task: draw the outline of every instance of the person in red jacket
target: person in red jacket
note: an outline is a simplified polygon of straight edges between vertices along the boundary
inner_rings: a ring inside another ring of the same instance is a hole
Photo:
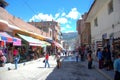
[[[46,53],[45,54],[45,69],[48,64],[49,69],[50,67],[49,60],[49,56],[48,52]]]

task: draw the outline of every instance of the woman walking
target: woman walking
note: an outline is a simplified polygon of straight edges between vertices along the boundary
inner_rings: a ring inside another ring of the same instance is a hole
[[[45,54],[45,69],[48,64],[48,68],[50,68],[49,60],[49,56],[48,52],[46,53]]]

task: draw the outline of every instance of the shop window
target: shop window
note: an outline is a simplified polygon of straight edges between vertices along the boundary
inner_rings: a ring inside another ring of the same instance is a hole
[[[94,26],[97,27],[98,25],[98,21],[96,17],[94,20]]]
[[[108,5],[108,14],[112,13],[113,11],[113,0],[111,0]]]

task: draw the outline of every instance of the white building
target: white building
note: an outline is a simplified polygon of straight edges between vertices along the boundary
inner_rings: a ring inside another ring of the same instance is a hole
[[[114,39],[120,37],[120,0],[95,0],[90,9],[88,13],[88,16],[86,21],[89,22],[90,22],[91,30],[91,40],[92,44],[96,45],[97,43],[95,42],[99,41],[101,44],[100,40],[101,41],[104,39],[102,38],[107,39],[111,40],[109,39],[112,37],[114,37]]]

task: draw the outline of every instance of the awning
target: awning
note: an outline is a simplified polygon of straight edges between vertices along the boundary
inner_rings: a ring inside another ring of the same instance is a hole
[[[1,40],[8,42],[13,42],[13,40],[12,35],[11,37],[8,33],[4,32],[0,32]]]
[[[61,49],[63,49],[62,45],[55,41],[54,42],[55,46]]]
[[[45,47],[47,45],[45,45],[39,40],[32,37],[20,34],[18,34],[21,38],[28,42],[30,46],[38,46]]]
[[[16,46],[21,46],[21,39],[14,37],[13,38],[13,45]]]
[[[47,46],[51,46],[51,44],[45,41],[40,41],[43,43]]]
[[[21,46],[21,39],[14,37],[10,36],[7,32],[0,32],[0,39],[1,41],[10,42],[12,43],[13,41],[13,45],[16,46]]]
[[[50,43],[54,43],[54,40],[47,38],[44,40]]]

